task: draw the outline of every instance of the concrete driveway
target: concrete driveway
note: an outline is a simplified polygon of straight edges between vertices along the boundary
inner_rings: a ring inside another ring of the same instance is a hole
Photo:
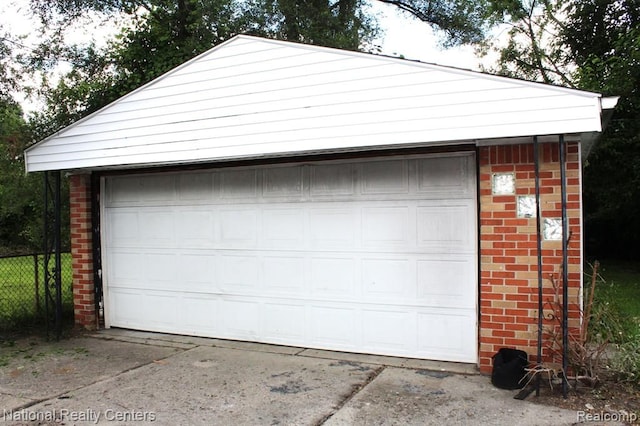
[[[119,330],[106,330],[90,336],[49,343],[22,342],[17,347],[0,347],[0,421],[4,424],[23,425],[150,424],[331,425],[440,425],[444,424],[551,425],[574,424],[577,418],[576,412],[535,404],[532,396],[526,402],[513,399],[514,391],[501,390],[492,386],[488,377],[477,375],[467,365],[436,363],[408,359],[358,355],[287,347]]]

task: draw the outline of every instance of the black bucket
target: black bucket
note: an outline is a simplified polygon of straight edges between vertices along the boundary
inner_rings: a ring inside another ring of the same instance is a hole
[[[493,385],[499,388],[506,389],[519,389],[523,388],[526,382],[524,379],[526,373],[525,369],[528,365],[528,355],[525,351],[509,348],[501,348],[493,357],[493,367],[491,380]]]

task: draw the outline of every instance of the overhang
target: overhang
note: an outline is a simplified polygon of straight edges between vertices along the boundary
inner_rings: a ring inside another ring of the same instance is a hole
[[[240,35],[221,44],[27,149],[25,155],[27,171],[134,168],[301,155],[394,148],[441,146],[484,142],[508,143],[516,138],[563,134],[589,139],[603,131],[603,113],[613,108],[615,102],[598,94],[401,59]]]

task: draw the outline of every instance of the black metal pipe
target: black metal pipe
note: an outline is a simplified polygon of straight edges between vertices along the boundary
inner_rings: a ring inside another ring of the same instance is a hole
[[[59,170],[54,172],[54,234],[55,248],[55,279],[56,299],[55,301],[56,305],[55,316],[56,338],[58,340],[60,339],[62,332],[62,296],[61,273],[62,269],[61,264],[61,173]]]
[[[566,152],[564,135],[559,135],[559,156],[560,168],[561,190],[561,204],[562,226],[562,265],[563,311],[562,325],[563,339],[563,352],[562,356],[563,374],[563,398],[567,399],[568,387],[568,380],[567,376],[568,364],[568,347],[569,343],[568,332],[568,243],[569,239],[567,213],[566,162]]]
[[[100,176],[94,172],[91,175],[91,214],[92,236],[93,279],[94,281],[94,295],[96,319],[96,328],[100,329],[103,310],[103,296],[102,277],[100,227]]]
[[[542,261],[541,216],[540,188],[539,165],[539,148],[538,137],[534,135],[533,143],[534,149],[535,183],[536,220],[537,265],[538,305],[537,332],[537,367],[539,368],[542,364],[542,346],[543,324],[543,286]],[[536,392],[536,396],[540,396],[540,387],[541,379],[538,373],[535,380]]]
[[[44,252],[43,261],[43,278],[45,294],[45,322],[47,338],[49,338],[50,328],[50,305],[49,268],[48,270],[50,257],[48,224],[49,222],[49,178],[48,173],[46,170],[43,175],[43,184],[44,188],[43,199],[43,254]]]

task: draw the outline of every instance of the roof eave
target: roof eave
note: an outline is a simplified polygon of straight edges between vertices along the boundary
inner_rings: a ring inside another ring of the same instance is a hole
[[[581,152],[583,160],[589,156],[595,145],[599,140],[606,128],[614,112],[614,110],[620,98],[619,96],[613,96],[611,97],[604,97],[600,98],[601,120],[601,131],[597,132],[591,132],[583,133],[581,137],[582,141],[581,145],[582,147]]]

